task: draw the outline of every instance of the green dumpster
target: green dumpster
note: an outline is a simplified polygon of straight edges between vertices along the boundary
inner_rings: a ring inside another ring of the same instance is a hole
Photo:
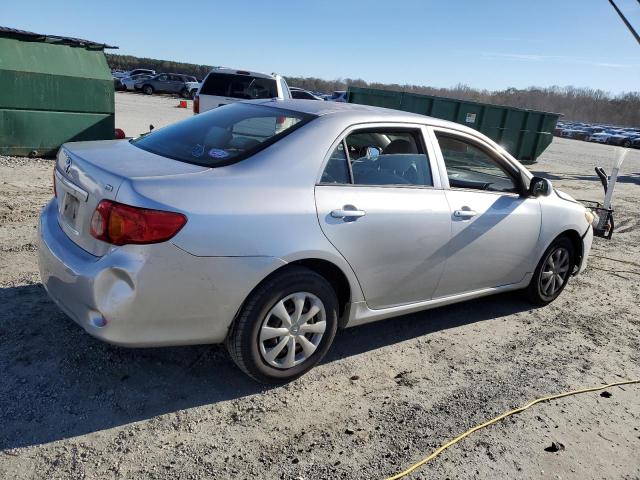
[[[383,107],[421,114],[462,124],[480,131],[501,145],[516,158],[524,162],[534,162],[537,158],[552,142],[554,129],[560,114],[487,104],[477,102],[404,92],[358,87],[349,87],[347,94],[347,102]]]
[[[45,35],[0,27],[0,154],[45,156],[54,155],[62,143],[72,141],[114,139],[114,94],[113,79],[104,54],[104,48],[117,48],[80,39]]]

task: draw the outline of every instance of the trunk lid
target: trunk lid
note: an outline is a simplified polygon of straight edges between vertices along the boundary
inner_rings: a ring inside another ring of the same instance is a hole
[[[112,246],[91,236],[90,227],[91,218],[98,203],[104,199],[115,200],[119,189],[125,179],[129,179],[172,176],[198,173],[208,170],[208,168],[169,159],[146,151],[136,147],[126,140],[66,143],[59,150],[56,161],[55,179],[58,204],[58,218],[60,226],[72,241],[91,254],[102,257]]]

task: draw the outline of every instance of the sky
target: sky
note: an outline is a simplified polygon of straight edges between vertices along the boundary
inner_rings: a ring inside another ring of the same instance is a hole
[[[77,37],[119,46],[113,53],[244,69],[293,76],[312,76],[330,80],[341,78],[361,78],[369,82],[409,84],[449,87],[461,83],[472,87],[491,90],[555,85],[597,88],[615,94],[625,91],[640,91],[640,46],[606,0],[336,0],[318,1],[292,0],[267,1],[143,0],[21,0],[3,2],[0,12],[0,25],[42,33]],[[639,33],[640,29],[640,0],[615,0]]]

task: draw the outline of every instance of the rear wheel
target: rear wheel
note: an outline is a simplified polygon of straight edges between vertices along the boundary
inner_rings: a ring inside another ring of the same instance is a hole
[[[191,98],[190,95],[189,91],[185,88],[181,90],[180,95],[183,99],[187,99]]]
[[[622,144],[623,147],[628,148],[631,146],[631,141],[629,140],[625,140]]]
[[[526,292],[529,299],[532,303],[539,305],[545,305],[550,303],[557,298],[565,287],[574,268],[575,262],[574,249],[570,240],[567,237],[563,236],[556,239],[545,252],[537,266],[531,281]]]
[[[294,267],[278,273],[255,290],[247,300],[228,335],[226,344],[232,358],[239,368],[256,380],[263,383],[282,383],[290,381],[304,374],[320,361],[329,349],[337,329],[338,302],[332,286],[321,276],[306,268]]]
[[[152,95],[154,91],[153,87],[150,85],[144,85],[142,90],[143,90],[144,93],[148,95]]]

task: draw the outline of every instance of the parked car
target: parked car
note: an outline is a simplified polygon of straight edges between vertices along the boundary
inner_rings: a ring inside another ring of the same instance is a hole
[[[156,71],[149,69],[138,68],[138,69],[129,70],[129,71],[116,70],[112,70],[112,77],[120,79],[142,74],[151,75],[155,75]]]
[[[367,106],[290,100],[267,99],[230,104],[129,140],[67,143],[60,149],[54,169],[55,196],[43,210],[39,224],[39,267],[43,285],[61,309],[92,335],[107,342],[132,347],[225,342],[236,365],[256,380],[271,383],[285,382],[304,374],[326,354],[339,327],[349,327],[500,292],[523,289],[534,304],[545,305],[556,299],[572,276],[584,270],[591,245],[593,215],[568,195],[554,189],[548,180],[535,176],[497,144],[479,132],[458,124],[420,115]]]
[[[328,99],[329,101],[340,102],[345,102],[347,101],[346,96],[347,92],[345,91],[334,91]]]
[[[187,75],[171,73],[161,73],[147,79],[138,81],[134,84],[134,88],[148,95],[155,93],[175,93],[179,94],[184,98],[192,98],[192,91],[196,91],[199,85],[195,78]]]
[[[626,148],[630,147],[633,139],[635,136],[630,135],[626,133],[620,132],[610,134],[607,140],[607,144],[625,147]]]
[[[124,86],[121,81],[121,78],[119,77],[114,76],[112,77],[114,85],[114,90],[118,91],[123,90],[124,90]]]
[[[290,90],[284,78],[279,75],[255,72],[218,67],[213,69],[204,80],[194,99],[193,109],[194,115],[203,112],[228,104],[243,100],[276,98],[283,99],[291,99]]]
[[[135,91],[135,84],[144,80],[152,78],[152,75],[146,74],[138,74],[120,79],[121,85],[122,83],[123,90],[131,91]]]
[[[580,140],[586,140],[590,137],[590,133],[586,130],[581,128],[577,128],[573,127],[575,128],[570,128],[562,130],[561,135],[562,137]]]
[[[134,69],[129,71],[125,73],[124,77],[129,77],[137,75],[141,75],[143,74],[152,76],[156,74],[156,71],[151,69],[137,68],[139,69]]]
[[[290,92],[293,99],[321,100],[322,101],[324,99],[308,91],[300,88],[294,87],[289,87]]]
[[[608,140],[611,134],[606,131],[602,131],[602,132],[595,133],[590,136],[589,141],[592,142],[605,144],[608,143]]]
[[[631,147],[636,149],[640,148],[640,135],[639,137],[635,137],[631,142]]]

